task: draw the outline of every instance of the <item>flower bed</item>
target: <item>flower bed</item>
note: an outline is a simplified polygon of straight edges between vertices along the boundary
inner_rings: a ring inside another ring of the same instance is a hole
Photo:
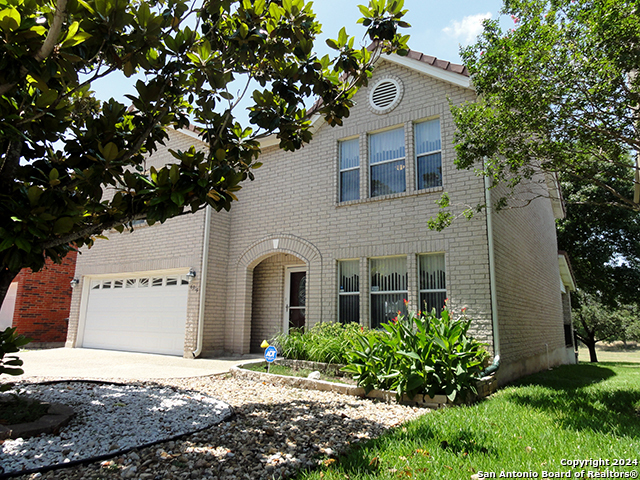
[[[398,401],[401,404],[434,409],[445,407],[454,404],[444,395],[436,395],[432,396],[419,394],[411,398],[406,395],[397,400],[395,392],[373,389],[367,395],[364,388],[351,385],[299,377],[286,376],[248,370],[242,367],[250,364],[261,363],[262,360],[245,363],[231,368],[230,372],[233,376],[276,385],[286,385],[298,388],[333,392],[348,395],[375,399],[390,403]],[[296,366],[300,368],[308,368],[312,366],[314,370],[323,371],[338,371],[341,365],[283,359],[278,359],[277,362],[289,366]],[[473,398],[469,398],[470,401],[486,397],[495,392],[498,383],[494,377],[486,377],[477,381],[476,387],[479,393]]]

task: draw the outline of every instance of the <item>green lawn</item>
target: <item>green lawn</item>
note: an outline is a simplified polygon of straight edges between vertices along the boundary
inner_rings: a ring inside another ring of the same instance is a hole
[[[620,342],[616,342],[612,344],[596,344],[596,351],[599,362],[629,362],[640,363],[640,347],[637,343],[631,342],[626,347]],[[579,360],[582,362],[588,362],[590,358],[589,353],[587,348],[580,344],[579,349]]]
[[[495,476],[509,478],[510,472],[532,472],[532,478],[544,478],[543,472],[561,472],[575,478],[585,469],[584,478],[612,478],[605,470],[621,472],[631,478],[640,468],[640,402],[640,365],[625,363],[601,363],[566,366],[528,377],[517,384],[500,390],[489,399],[473,406],[450,408],[426,414],[417,420],[354,449],[336,461],[328,460],[320,470],[300,473],[298,479],[380,479],[415,478],[455,480]],[[609,465],[574,467],[562,465],[563,460],[586,460],[591,459],[609,460]],[[620,459],[631,464],[623,467],[613,465]]]

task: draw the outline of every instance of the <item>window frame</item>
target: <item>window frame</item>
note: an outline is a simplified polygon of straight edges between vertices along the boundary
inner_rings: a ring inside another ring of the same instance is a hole
[[[369,132],[367,134],[368,151],[367,153],[369,185],[369,198],[374,198],[389,195],[401,194],[407,192],[407,153],[406,134],[404,125],[399,125],[385,130]],[[389,193],[374,194],[373,175],[374,168],[393,163],[399,162],[403,162],[401,170],[404,181],[404,189],[400,191]],[[372,159],[373,151],[371,144],[374,136],[384,134],[396,131],[402,131],[402,141],[401,145],[404,153],[403,157],[397,157],[373,163]]]
[[[419,306],[418,310],[423,311],[424,305],[422,299],[423,294],[435,293],[438,294],[444,294],[445,301],[447,297],[447,269],[446,256],[444,252],[433,252],[431,253],[423,253],[417,255],[418,289],[418,298]],[[440,256],[442,259],[444,278],[444,288],[422,288],[422,265],[421,258],[428,256]],[[440,317],[441,311],[436,310],[437,316]]]
[[[337,276],[338,280],[337,284],[338,290],[337,321],[344,324],[353,323],[360,323],[360,296],[361,292],[360,265],[360,259],[343,259],[337,261]],[[341,265],[347,262],[354,262],[357,266],[357,291],[343,291],[341,279],[342,272]],[[357,308],[358,318],[346,322],[342,322],[341,317],[341,298],[347,296],[357,297],[358,310]]]
[[[338,141],[338,198],[340,203],[352,201],[356,201],[361,199],[360,193],[361,177],[361,168],[360,147],[359,136],[354,138],[347,138]],[[343,173],[351,172],[358,170],[357,180],[357,188],[355,192],[356,197],[345,200],[343,197],[343,188],[342,190],[343,182]],[[342,168],[342,163],[343,155],[342,146],[347,143],[355,143],[358,147],[358,165],[354,167]]]
[[[399,310],[402,314],[407,314],[406,303],[409,297],[409,277],[408,260],[407,255],[390,255],[392,256],[376,257],[372,257],[368,259],[369,267],[368,275],[369,289],[369,305],[370,303],[369,320],[370,328],[375,329],[381,328],[381,326],[384,320],[376,323],[373,317],[374,311],[373,307],[374,303],[373,299],[374,295],[402,295],[403,297],[400,302],[399,309],[386,315],[391,315],[395,313]],[[373,283],[373,262],[381,260],[400,259],[404,259],[404,281],[406,290],[374,290]]]
[[[436,117],[415,122],[413,123],[415,162],[415,187],[417,191],[427,190],[433,188],[439,188],[443,186],[443,181],[442,164],[443,166],[442,157],[443,153],[442,142],[442,123],[440,117]],[[419,159],[439,154],[440,154],[440,184],[420,188],[420,174],[419,163]],[[438,129],[440,149],[438,149],[426,152],[418,153],[418,140],[417,129],[418,125],[434,122],[438,121]]]

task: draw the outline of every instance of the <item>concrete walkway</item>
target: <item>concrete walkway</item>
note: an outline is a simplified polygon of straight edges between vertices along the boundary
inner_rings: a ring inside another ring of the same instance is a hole
[[[79,348],[57,348],[42,350],[23,350],[16,355],[25,362],[22,367],[26,374],[16,377],[3,376],[2,381],[26,380],[30,378],[73,379],[96,379],[149,380],[163,378],[183,378],[205,376],[227,372],[233,366],[251,359],[261,358],[261,355],[248,355],[215,359],[188,359],[172,356]]]

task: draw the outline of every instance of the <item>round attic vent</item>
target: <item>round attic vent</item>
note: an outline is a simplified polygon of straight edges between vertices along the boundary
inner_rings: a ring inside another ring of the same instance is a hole
[[[399,103],[402,97],[403,90],[400,81],[392,78],[386,78],[377,82],[370,91],[369,99],[372,110],[376,113],[382,114],[387,113],[394,109]]]

